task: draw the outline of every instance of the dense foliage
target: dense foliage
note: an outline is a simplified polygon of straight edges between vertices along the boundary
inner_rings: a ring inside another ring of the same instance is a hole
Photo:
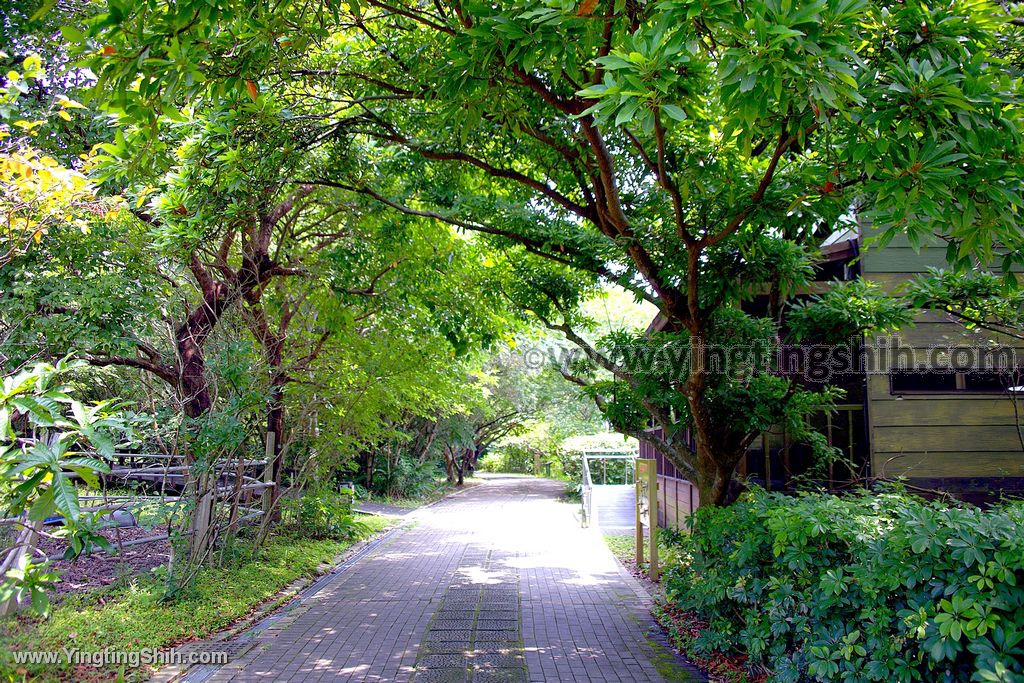
[[[1024,338],[1024,293],[1020,289],[1015,275],[1011,273],[1000,275],[980,268],[965,272],[930,268],[927,273],[920,275],[907,285],[906,296],[912,305],[945,313],[969,329],[985,329],[1018,339]]]
[[[77,30],[66,32],[98,77],[94,95],[120,117],[135,148],[148,150],[169,118],[187,117],[194,106],[254,110],[295,139],[304,161],[290,168],[291,180],[345,192],[406,216],[425,218],[477,233],[509,263],[502,280],[506,298],[583,349],[592,368],[562,368],[571,381],[584,386],[617,429],[653,442],[699,486],[703,502],[727,503],[734,466],[766,424],[799,424],[839,396],[748,368],[728,376],[708,370],[714,348],[784,339],[787,302],[809,280],[816,247],[833,230],[858,220],[873,223],[881,244],[900,233],[916,246],[938,237],[958,269],[1000,254],[1005,270],[1019,261],[1021,189],[1024,176],[1017,52],[1006,47],[1018,33],[999,4],[961,1],[933,5],[875,0],[658,2],[438,3],[398,0],[330,6],[298,0],[252,9],[245,2],[153,2],[143,8],[117,2]],[[616,335],[597,343],[586,338],[579,305],[598,281],[615,282],[658,308],[665,324],[652,336]],[[860,296],[834,299],[802,319],[830,331],[884,328],[901,320],[863,289]],[[660,370],[623,359],[618,351],[628,344],[651,356],[668,345],[693,358]],[[757,320],[740,309],[763,293],[769,298],[769,314]],[[687,427],[697,435],[695,451],[680,437]],[[805,433],[810,445],[827,457],[821,439]],[[664,439],[640,429],[653,419]]]
[[[771,671],[771,680],[915,681],[1019,681],[1024,674],[1024,543],[1019,533],[1024,509],[1018,502],[986,510],[942,502],[927,502],[898,490],[837,496],[810,494],[792,498],[755,489],[731,507],[700,509],[693,534],[682,538],[684,561],[669,570],[666,581],[669,602],[708,622],[691,646],[699,653],[721,651],[742,653]]]
[[[355,520],[352,509],[353,497],[352,490],[334,491],[327,487],[321,486],[315,489],[307,490],[298,498],[282,501],[282,521],[284,528],[304,538],[341,540],[353,540],[366,534],[366,528]]]

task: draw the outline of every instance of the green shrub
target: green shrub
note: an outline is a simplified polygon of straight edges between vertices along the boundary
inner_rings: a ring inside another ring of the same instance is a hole
[[[534,461],[535,453],[544,456],[542,451],[525,442],[514,442],[497,447],[493,450],[488,452],[478,465],[479,471],[509,473],[534,474]]]
[[[825,680],[860,681],[1024,681],[1024,537],[1021,533],[1024,503],[1007,504],[989,509],[925,501],[893,488],[877,494],[863,493],[841,496],[810,494],[793,497],[754,490],[730,507],[701,509],[695,516],[693,533],[685,540],[681,558],[666,574],[667,598],[673,606],[693,613],[708,623],[693,645],[698,653],[741,653],[771,669],[773,681]]]
[[[365,525],[356,519],[352,511],[352,492],[347,490],[338,492],[327,490],[305,492],[299,499],[282,499],[282,519],[285,529],[304,538],[338,540],[342,541],[358,539],[366,534]]]
[[[373,494],[393,498],[414,498],[427,495],[438,487],[438,477],[442,473],[437,462],[431,461],[420,463],[409,457],[401,457],[393,463],[386,459],[379,460],[375,472],[373,483]]]

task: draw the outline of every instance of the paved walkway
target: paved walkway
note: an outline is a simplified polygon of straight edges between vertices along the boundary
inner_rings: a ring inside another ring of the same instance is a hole
[[[658,642],[659,634],[647,610],[648,597],[609,553],[598,530],[579,528],[571,507],[559,501],[563,486],[558,482],[528,478],[498,477],[411,515],[414,524],[396,533],[343,571],[322,582],[322,586],[264,629],[225,648],[211,643],[209,649],[231,649],[239,654],[233,662],[201,678],[213,681],[461,681],[558,682],[700,680]]]

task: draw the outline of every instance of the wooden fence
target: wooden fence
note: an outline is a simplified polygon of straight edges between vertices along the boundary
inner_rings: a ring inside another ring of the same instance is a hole
[[[831,490],[843,488],[867,475],[869,466],[869,451],[864,419],[864,407],[859,404],[839,404],[832,412],[820,411],[809,420],[810,424],[825,435],[829,445],[836,447],[843,455],[842,461],[829,465],[823,477],[814,479],[821,485]],[[747,452],[737,469],[737,475],[772,490],[793,490],[794,477],[808,473],[815,459],[807,446],[796,443],[784,431],[764,433]],[[640,442],[640,458],[656,459],[658,479],[659,527],[686,529],[686,518],[699,506],[699,494],[696,486],[686,479],[666,457],[650,444]],[[663,436],[663,429],[652,429],[653,433]],[[688,432],[683,438],[690,439]]]

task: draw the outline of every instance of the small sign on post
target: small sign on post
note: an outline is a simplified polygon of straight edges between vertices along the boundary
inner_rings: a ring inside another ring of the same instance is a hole
[[[658,497],[657,492],[658,488],[657,479],[656,461],[652,459],[635,459],[636,471],[635,481],[636,493],[636,559],[638,566],[642,566],[644,559],[644,526],[648,528],[648,537],[649,576],[652,581],[657,581],[659,576],[658,550],[657,543]]]

